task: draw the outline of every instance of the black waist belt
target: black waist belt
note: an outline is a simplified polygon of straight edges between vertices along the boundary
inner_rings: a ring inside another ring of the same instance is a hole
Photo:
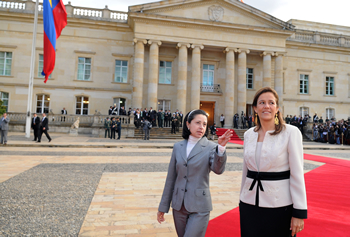
[[[262,191],[264,191],[261,181],[262,180],[267,180],[271,181],[276,180],[280,180],[289,179],[290,177],[290,171],[276,172],[260,172],[252,171],[248,170],[247,177],[250,178],[254,179],[249,189],[250,192],[254,187],[257,181],[258,183],[256,191],[256,196],[255,205],[258,206],[259,206],[259,189]]]

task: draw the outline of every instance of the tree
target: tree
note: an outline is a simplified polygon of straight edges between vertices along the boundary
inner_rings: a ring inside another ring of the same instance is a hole
[[[2,102],[4,101],[0,100],[0,116],[4,114],[5,112],[6,114],[6,106],[1,105],[4,103]]]

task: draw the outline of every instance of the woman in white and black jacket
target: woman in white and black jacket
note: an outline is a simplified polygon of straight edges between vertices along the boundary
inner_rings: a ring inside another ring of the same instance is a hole
[[[240,210],[241,232],[241,237],[254,237],[258,236],[275,237],[287,237],[294,236],[304,228],[304,221],[307,217],[307,206],[306,193],[303,168],[303,153],[302,136],[298,128],[284,123],[282,114],[279,109],[277,92],[269,87],[266,87],[259,90],[256,94],[253,101],[253,108],[256,114],[255,119],[257,126],[250,129],[244,134],[244,158],[241,191],[240,194]]]

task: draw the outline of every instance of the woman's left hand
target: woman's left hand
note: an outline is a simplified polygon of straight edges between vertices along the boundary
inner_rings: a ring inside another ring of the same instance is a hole
[[[223,135],[218,138],[218,144],[222,146],[226,146],[227,143],[230,139],[233,133],[233,131],[229,129],[223,134]]]
[[[292,217],[291,222],[290,230],[292,230],[292,236],[293,236],[304,229],[304,221],[303,219],[299,219],[299,218]]]

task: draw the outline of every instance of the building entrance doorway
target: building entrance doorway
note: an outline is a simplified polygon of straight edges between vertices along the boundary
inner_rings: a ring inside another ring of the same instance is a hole
[[[214,124],[215,112],[215,102],[209,101],[201,101],[200,104],[200,109],[204,111],[208,114],[208,127],[212,126]]]

